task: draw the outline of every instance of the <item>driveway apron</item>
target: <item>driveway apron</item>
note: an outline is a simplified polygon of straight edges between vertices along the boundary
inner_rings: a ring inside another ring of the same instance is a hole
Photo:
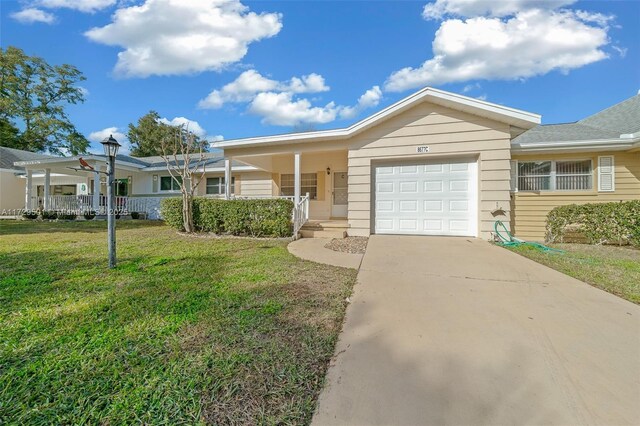
[[[640,424],[640,307],[499,247],[477,239],[448,237],[371,236],[362,264],[354,294],[313,420],[313,425],[350,425],[583,424]]]

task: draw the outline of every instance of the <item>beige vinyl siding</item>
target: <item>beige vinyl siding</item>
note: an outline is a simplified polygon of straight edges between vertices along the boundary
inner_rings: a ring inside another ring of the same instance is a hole
[[[19,214],[19,210],[25,208],[25,191],[26,179],[17,177],[14,172],[8,171],[0,171],[0,215],[9,215],[11,216]],[[35,196],[35,184],[33,184],[32,196]]]
[[[514,155],[512,159],[522,161],[567,160],[574,160],[591,159],[593,166],[593,189],[583,191],[553,191],[531,192],[518,192],[512,195],[512,227],[517,237],[535,241],[543,241],[545,237],[546,216],[554,207],[563,205],[634,200],[640,199],[640,153],[620,152],[600,152],[596,153],[581,153],[533,155]],[[598,156],[614,156],[615,168],[615,192],[598,192]]]
[[[479,237],[486,239],[490,238],[494,219],[490,212],[498,206],[508,214],[501,219],[508,221],[510,206],[510,130],[508,125],[480,117],[427,103],[423,103],[391,119],[384,123],[353,138],[348,155],[349,175],[349,200],[348,215],[350,235],[368,235],[373,231],[372,224],[371,189],[372,163],[409,160],[414,161],[453,158],[465,158],[476,159],[479,163],[479,215]],[[426,154],[416,154],[416,146],[428,145],[431,151]]]
[[[273,184],[271,174],[267,172],[257,172],[248,174],[243,172],[240,176],[239,189],[239,195],[246,196],[259,196],[263,197],[272,196]],[[238,178],[236,178],[236,186],[238,186]]]

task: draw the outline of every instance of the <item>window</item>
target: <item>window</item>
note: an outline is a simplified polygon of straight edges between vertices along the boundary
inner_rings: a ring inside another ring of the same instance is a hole
[[[225,194],[225,177],[214,177],[212,178],[206,178],[206,194],[211,195],[220,195]],[[231,193],[233,194],[235,191],[235,177],[231,177]]]
[[[301,195],[308,193],[310,194],[310,199],[317,199],[317,173],[301,173]],[[286,196],[294,196],[295,188],[295,179],[293,174],[282,174],[280,182],[281,195]]]
[[[517,181],[517,191],[541,191],[568,190],[572,191],[587,190],[591,190],[593,186],[593,170],[591,160],[572,160],[568,161],[540,161],[518,162],[517,167],[518,174]]]
[[[584,160],[580,161],[556,161],[556,190],[588,190],[592,189],[592,167],[591,160]]]
[[[160,178],[160,190],[163,191],[178,191],[180,190],[180,186],[179,182],[181,182],[181,177],[176,177],[178,180],[178,183],[174,178],[170,176],[163,176],[161,177]]]
[[[518,191],[532,191],[551,190],[551,177],[552,161],[548,161],[544,162],[518,162]]]

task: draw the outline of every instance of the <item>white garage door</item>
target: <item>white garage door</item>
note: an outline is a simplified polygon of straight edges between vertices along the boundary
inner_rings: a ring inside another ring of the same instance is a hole
[[[477,236],[477,163],[468,161],[439,161],[419,164],[405,164],[378,166],[375,169],[375,233],[380,234],[445,235],[460,236]]]

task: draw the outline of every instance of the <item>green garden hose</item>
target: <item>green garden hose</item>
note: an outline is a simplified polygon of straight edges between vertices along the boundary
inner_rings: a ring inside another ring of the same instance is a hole
[[[523,245],[530,246],[535,248],[543,252],[556,253],[562,254],[566,252],[563,250],[552,248],[539,243],[533,242],[527,242],[523,240],[517,238],[512,235],[503,223],[498,219],[494,224],[495,235],[501,240],[497,244],[507,247],[515,247]],[[502,231],[498,230],[502,227]]]

